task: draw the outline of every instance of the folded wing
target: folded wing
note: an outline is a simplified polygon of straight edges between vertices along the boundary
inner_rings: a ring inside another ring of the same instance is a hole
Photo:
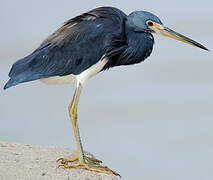
[[[123,12],[115,8],[107,7],[101,7],[88,12],[69,20],[60,28],[46,39],[33,53],[14,63],[9,74],[10,79],[5,86],[4,89],[14,86],[20,83],[26,82],[43,78],[47,78],[53,76],[63,76],[71,74],[75,75],[79,74],[100,60],[104,53],[109,52],[109,48],[113,53],[113,47],[111,47],[111,39],[123,39],[123,22],[126,16]]]

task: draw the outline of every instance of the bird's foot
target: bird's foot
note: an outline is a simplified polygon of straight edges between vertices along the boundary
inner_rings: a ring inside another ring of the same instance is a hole
[[[76,157],[70,158],[68,159],[64,158],[60,158],[56,161],[58,162],[62,163],[60,164],[68,165],[69,162],[74,162],[79,160],[79,158],[77,155]],[[97,165],[102,163],[102,161],[97,159],[93,157],[85,156],[84,154],[84,158],[86,162],[86,163],[97,164]]]
[[[99,165],[103,162],[93,157],[84,156],[84,161],[82,162],[78,162],[75,164],[68,164],[79,160],[79,158],[77,157],[71,158],[69,159],[61,158],[56,161],[60,161],[59,167],[63,166],[65,168],[72,168],[83,167],[87,170],[91,171],[100,172],[108,174],[112,174],[122,177],[119,174],[114,171],[113,171],[106,166]]]

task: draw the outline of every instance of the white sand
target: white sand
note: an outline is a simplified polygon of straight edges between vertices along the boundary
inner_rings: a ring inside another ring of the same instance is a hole
[[[32,145],[28,145],[16,143],[0,142],[0,180],[60,180],[115,180],[120,179],[113,175],[109,175],[101,173],[91,172],[84,169],[79,168],[73,169],[65,169],[62,167],[58,168],[58,162],[55,161],[61,157],[72,157],[75,155],[75,151],[67,148],[49,147],[45,147]]]

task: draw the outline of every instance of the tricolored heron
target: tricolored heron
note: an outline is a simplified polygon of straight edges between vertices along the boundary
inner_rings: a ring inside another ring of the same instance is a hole
[[[160,19],[152,13],[144,11],[135,11],[127,15],[117,8],[109,7],[99,7],[69,20],[60,28],[52,34],[33,52],[29,55],[15,62],[12,67],[9,74],[10,80],[5,84],[4,90],[17,84],[39,79],[48,84],[53,84],[76,83],[76,89],[73,97],[68,109],[72,124],[77,145],[77,156],[69,159],[60,158],[60,166],[67,168],[84,167],[88,170],[107,173],[109,174],[120,175],[106,167],[101,165],[102,161],[86,156],[84,153],[79,133],[77,121],[77,109],[79,100],[83,85],[86,80],[99,72],[115,66],[136,64],[145,60],[152,52],[154,41],[153,35],[154,33],[166,36],[198,47],[205,50],[209,50],[206,47],[164,26]],[[77,162],[73,164],[68,162]]]

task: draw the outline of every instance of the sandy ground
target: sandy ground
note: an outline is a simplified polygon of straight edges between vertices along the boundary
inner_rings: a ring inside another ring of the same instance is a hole
[[[32,145],[15,143],[0,142],[0,180],[50,180],[48,179],[55,180],[111,180],[115,180],[119,179],[114,176],[101,173],[91,172],[80,168],[76,169],[65,169],[62,167],[58,168],[56,160],[61,157],[72,157],[75,155],[75,151],[67,148],[51,147],[44,147]]]

